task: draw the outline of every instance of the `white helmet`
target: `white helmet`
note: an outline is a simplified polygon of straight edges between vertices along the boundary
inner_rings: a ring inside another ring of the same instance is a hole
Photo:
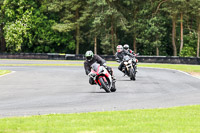
[[[123,50],[123,46],[122,45],[118,45],[117,48],[117,52],[122,52]]]

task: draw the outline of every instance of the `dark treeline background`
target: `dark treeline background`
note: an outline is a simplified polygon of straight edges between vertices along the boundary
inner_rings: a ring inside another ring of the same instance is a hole
[[[183,56],[195,56],[199,57],[200,29],[200,0],[0,0],[0,52],[17,53],[21,52],[26,53],[57,53],[80,54],[84,54],[86,50],[90,49],[99,54],[114,54],[116,51],[116,46],[119,44],[129,44],[130,48],[142,55]]]

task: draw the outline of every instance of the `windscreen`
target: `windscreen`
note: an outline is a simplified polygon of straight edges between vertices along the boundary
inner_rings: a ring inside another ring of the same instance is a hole
[[[127,55],[123,57],[125,58],[122,60],[127,61],[131,58]]]
[[[91,66],[93,70],[97,72],[98,68],[100,65],[101,64],[99,64],[95,62],[95,64],[94,62]]]

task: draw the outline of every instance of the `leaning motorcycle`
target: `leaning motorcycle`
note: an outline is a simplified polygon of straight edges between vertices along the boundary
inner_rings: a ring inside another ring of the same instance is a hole
[[[136,56],[132,57],[131,57],[127,55],[125,56],[124,56],[123,60],[124,66],[122,67],[122,71],[124,71],[125,75],[129,76],[131,80],[136,80],[136,68],[137,70],[136,66],[137,68],[136,63],[139,61],[134,57]]]
[[[116,90],[115,86],[115,82],[113,82],[113,80],[110,74],[104,66],[99,66],[101,65],[97,63],[93,63],[91,66],[91,74],[90,72],[89,77],[91,77],[95,82],[97,84],[101,87],[100,88],[104,89],[107,93],[111,92],[115,92]]]

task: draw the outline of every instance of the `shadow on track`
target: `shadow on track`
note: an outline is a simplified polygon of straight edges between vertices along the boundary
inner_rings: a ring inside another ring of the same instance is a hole
[[[133,80],[127,79],[121,79],[116,81],[128,81],[126,82],[131,81],[133,82]]]
[[[100,91],[98,92],[88,92],[91,93],[102,93],[106,94],[107,92]],[[110,93],[112,93],[111,91]],[[109,94],[109,93],[108,92],[108,94]]]

